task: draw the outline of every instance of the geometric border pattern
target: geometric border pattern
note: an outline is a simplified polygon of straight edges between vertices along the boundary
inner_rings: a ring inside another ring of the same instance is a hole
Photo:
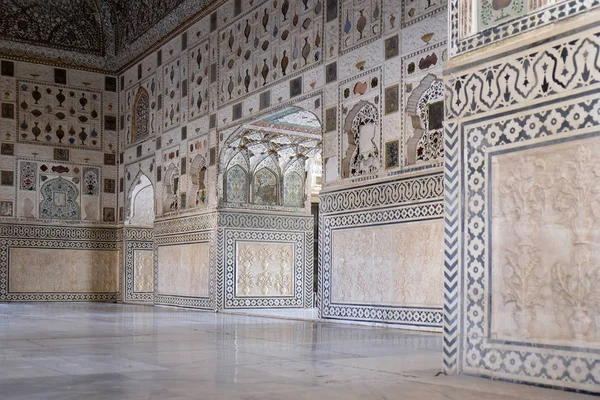
[[[415,177],[400,179],[391,182],[372,184],[331,192],[324,193],[320,195],[320,213],[325,214],[340,212],[346,213],[366,208],[390,206],[397,204],[411,202],[428,201],[432,199],[443,197],[443,175],[438,172],[422,175]]]

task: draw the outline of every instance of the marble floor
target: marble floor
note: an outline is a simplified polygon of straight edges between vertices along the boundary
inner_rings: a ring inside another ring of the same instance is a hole
[[[415,333],[394,329],[310,321],[297,321],[250,316],[208,313],[178,309],[110,304],[72,303],[0,304],[0,400],[139,399],[181,400],[188,399],[348,399],[507,400],[526,399],[533,400],[584,399],[593,397],[565,392],[467,377],[436,376],[441,366],[441,337],[435,334]]]

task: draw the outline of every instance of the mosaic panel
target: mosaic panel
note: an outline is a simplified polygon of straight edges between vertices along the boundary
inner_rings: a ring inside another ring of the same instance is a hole
[[[372,305],[422,307],[433,307],[442,309],[443,257],[442,246],[443,221],[439,219],[432,222],[421,222],[348,229],[337,229],[332,231],[331,304]]]
[[[350,1],[340,1],[340,10],[339,39],[340,53],[343,54],[377,39],[381,36],[382,20],[382,7],[381,0],[350,0]]]
[[[19,171],[20,175],[19,180],[19,189],[22,190],[33,191],[37,190],[36,181],[37,183],[37,163],[31,162],[21,161],[19,164]]]
[[[36,81],[19,80],[17,84],[18,124],[19,133],[18,142],[39,143],[102,150],[102,127],[103,115],[102,93],[98,91],[86,90],[64,86],[43,84]]]
[[[333,318],[370,321],[378,321],[403,325],[407,327],[425,327],[432,330],[441,330],[443,312],[440,298],[433,295],[437,278],[441,297],[441,275],[432,274],[418,286],[412,284],[406,285],[406,279],[410,279],[410,274],[400,274],[396,280],[385,275],[395,272],[398,268],[389,268],[390,263],[400,263],[408,268],[411,259],[418,257],[422,259],[429,257],[432,271],[436,268],[442,269],[441,240],[432,238],[442,235],[440,231],[420,229],[417,235],[426,235],[418,249],[408,250],[403,246],[393,246],[384,251],[372,247],[389,240],[372,240],[376,232],[389,232],[386,237],[403,236],[415,226],[440,226],[443,213],[442,198],[443,192],[442,177],[439,173],[407,178],[398,178],[389,182],[366,185],[362,187],[322,193],[320,205],[319,291],[321,295],[320,314],[323,318]],[[430,300],[436,298],[435,305],[422,298],[418,304],[406,302],[411,299],[410,292],[402,291],[402,287],[419,287],[418,297],[431,292]],[[394,248],[405,249],[406,254],[383,256]],[[376,263],[380,268],[366,268],[367,263]],[[339,283],[349,279],[352,285]],[[414,250],[420,254],[408,254]],[[381,272],[378,276],[375,271]]]
[[[40,218],[46,219],[69,220],[76,220],[80,219],[79,191],[75,184],[66,179],[59,177],[45,182],[40,189],[40,193],[42,196],[42,200],[39,206]]]
[[[209,110],[210,61],[208,56],[209,54],[209,42],[205,41],[190,50],[189,59],[189,96],[188,96],[190,119],[202,116],[208,114]]]
[[[104,293],[113,293],[118,291],[118,251],[94,250],[45,249],[11,247],[9,253],[10,260],[8,293],[68,292],[91,293],[97,292]]]
[[[323,55],[322,1],[316,2],[309,7],[309,1],[287,0],[278,2],[266,2],[253,8],[229,24],[227,28],[219,30],[219,67],[221,72],[219,76],[219,103],[226,104],[247,93],[251,93],[296,72],[321,62]]]

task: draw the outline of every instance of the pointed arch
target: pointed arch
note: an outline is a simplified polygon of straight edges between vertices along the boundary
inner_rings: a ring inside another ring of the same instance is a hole
[[[380,159],[380,144],[379,113],[376,106],[366,101],[360,101],[352,108],[346,117],[343,129],[345,133],[348,145],[345,156],[342,160],[342,178],[347,178],[372,173],[379,169]]]
[[[155,217],[155,210],[154,187],[150,178],[140,170],[134,179],[132,184],[128,191],[126,202],[126,223],[137,225],[152,225]]]
[[[179,169],[172,163],[167,169],[163,181],[163,211],[168,212],[177,211],[179,207],[179,201],[178,197],[179,187]]]
[[[195,206],[199,206],[207,204],[207,167],[206,158],[199,154],[192,161],[190,167],[190,174],[192,187],[195,194]]]
[[[407,115],[410,126],[410,130],[405,134],[409,135],[411,130],[413,134],[406,138],[406,164],[411,165],[421,162],[425,162],[435,160],[443,156],[443,129],[439,125],[443,119],[444,83],[433,74],[428,74],[420,83],[411,94],[407,102]],[[431,123],[435,118],[435,126]]]

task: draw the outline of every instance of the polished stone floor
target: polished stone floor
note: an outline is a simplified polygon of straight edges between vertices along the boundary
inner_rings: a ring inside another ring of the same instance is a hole
[[[297,321],[128,305],[76,303],[0,304],[0,400],[40,400],[150,399],[171,400],[196,399],[347,399],[506,400],[527,399],[532,400],[587,399],[583,395],[468,377],[437,376],[441,363],[441,336],[432,334],[415,334],[397,329],[308,321]]]

